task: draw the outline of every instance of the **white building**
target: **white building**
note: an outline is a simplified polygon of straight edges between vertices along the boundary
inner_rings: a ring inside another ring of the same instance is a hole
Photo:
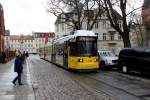
[[[29,53],[38,53],[39,48],[44,46],[46,45],[45,40],[47,35],[48,41],[46,42],[51,42],[54,37],[55,37],[55,33],[53,32],[33,32],[33,34],[31,35],[5,35],[5,41],[4,39],[5,43],[5,49],[6,47],[13,51],[20,50],[21,52],[25,51]]]
[[[98,49],[101,50],[111,50],[115,52],[117,55],[119,52],[123,47],[123,42],[121,36],[112,28],[108,19],[106,15],[106,13],[104,13],[95,24],[92,30],[94,32],[98,35]],[[63,20],[64,18],[62,19],[60,19],[66,15],[60,15],[57,19],[55,23],[55,30],[56,36],[63,34],[67,34],[73,30],[74,29],[69,27],[71,26],[69,26],[60,20]],[[86,29],[86,22],[83,22],[83,26],[82,24],[83,29]],[[122,23],[120,20],[120,26],[121,28],[121,23]],[[116,14],[120,15],[117,13],[116,13]]]
[[[54,37],[55,37],[55,33],[53,32],[34,32],[32,33],[34,38],[35,43],[34,44],[36,51],[37,53],[39,49],[39,48],[44,47],[46,45],[45,40],[47,36],[48,40],[47,42],[51,42]]]
[[[34,45],[35,44],[35,40],[34,40],[33,36],[29,35],[23,36],[22,34],[20,37],[21,41],[20,39],[20,45],[21,51],[27,51],[29,53],[36,53],[36,49]]]
[[[25,51],[29,53],[35,53],[36,51],[34,45],[34,40],[33,36],[29,35],[24,36],[22,35],[10,35],[10,43],[9,41],[10,45],[10,50],[16,51],[14,50],[20,50],[21,52]]]

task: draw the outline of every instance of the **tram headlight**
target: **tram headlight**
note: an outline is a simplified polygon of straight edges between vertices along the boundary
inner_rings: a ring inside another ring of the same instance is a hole
[[[83,59],[78,59],[78,62],[83,62]]]
[[[96,58],[93,60],[96,62],[99,60]]]

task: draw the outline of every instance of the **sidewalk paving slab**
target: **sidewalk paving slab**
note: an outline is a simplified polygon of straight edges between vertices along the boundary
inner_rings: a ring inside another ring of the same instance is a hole
[[[24,69],[23,67],[22,82],[25,84],[21,86],[18,85],[18,84],[15,86],[13,85],[11,81],[12,81],[17,74],[14,71],[14,60],[11,61],[5,64],[0,64],[0,100],[35,100],[35,98],[32,86],[30,79],[30,76],[28,66],[25,64],[23,65]]]

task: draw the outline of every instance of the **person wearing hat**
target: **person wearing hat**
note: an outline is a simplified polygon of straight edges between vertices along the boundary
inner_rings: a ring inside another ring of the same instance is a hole
[[[23,69],[22,62],[20,56],[20,54],[18,53],[16,53],[16,58],[14,64],[14,72],[18,73],[17,74],[17,75],[12,82],[15,86],[16,84],[17,79],[18,80],[18,84],[21,85],[23,85],[21,81],[21,74]]]

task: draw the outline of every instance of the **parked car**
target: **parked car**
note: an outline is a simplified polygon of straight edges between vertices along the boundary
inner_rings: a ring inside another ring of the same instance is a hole
[[[119,54],[119,60],[118,60],[120,68],[119,66],[119,70],[120,69],[123,71],[121,72],[128,73],[130,71],[137,71],[143,73],[150,73],[150,48],[126,48],[122,50],[121,50]]]
[[[107,68],[112,68],[117,66],[118,64],[118,57],[111,51],[105,50],[101,50],[103,51],[98,51],[98,54],[100,59],[100,63],[99,64],[100,68],[104,69]]]

